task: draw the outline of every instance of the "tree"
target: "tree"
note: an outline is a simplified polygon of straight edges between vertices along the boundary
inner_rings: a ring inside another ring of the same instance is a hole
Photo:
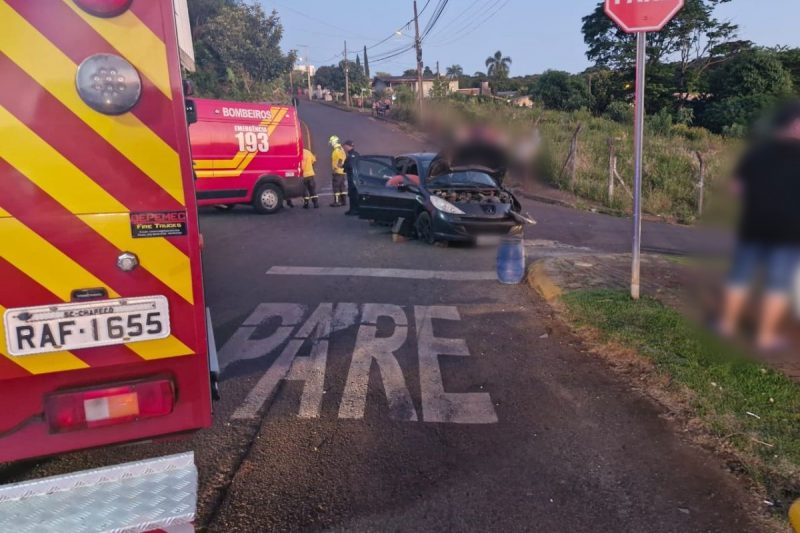
[[[450,90],[449,83],[446,79],[442,78],[438,78],[433,81],[431,91],[431,96],[435,98],[444,98],[449,94]]]
[[[455,79],[464,76],[464,72],[462,66],[458,64],[454,64],[446,68],[446,75],[448,78]]]
[[[792,78],[774,52],[766,50],[752,50],[737,55],[728,62],[712,72],[709,78],[709,87],[710,95],[700,116],[700,124],[716,132],[721,132],[727,127],[747,128],[772,105],[793,92]]]
[[[487,58],[485,64],[487,68],[487,72],[490,77],[498,79],[507,78],[510,71],[510,66],[512,62],[511,58],[507,56],[503,56],[501,51],[496,51],[494,55]]]
[[[476,71],[473,75],[472,77],[480,79],[484,79],[487,78],[487,74],[481,71]]]
[[[367,50],[366,44],[363,51],[364,55],[364,69],[365,75],[369,80],[370,76],[369,63],[368,59]]]
[[[706,69],[709,63],[726,45],[735,39],[739,26],[728,22],[721,22],[712,15],[716,7],[732,0],[686,0],[684,8],[659,32],[648,33],[648,63],[658,63],[673,55],[679,55],[681,63],[688,67],[690,63],[698,63],[691,67]],[[594,61],[597,65],[619,69],[629,68],[634,62],[636,36],[622,31],[604,12],[603,2],[600,2],[592,13],[582,19],[582,29],[584,40],[588,47],[586,54],[589,60]]]
[[[423,76],[428,77],[432,77],[434,74],[430,67],[426,65],[424,68],[423,72]]]
[[[788,71],[792,78],[794,87],[796,91],[800,91],[800,48],[778,47],[775,51],[784,68]]]
[[[333,91],[343,91],[345,86],[344,77],[344,72],[337,66],[331,65],[329,66],[322,66],[317,69],[314,75],[314,84]]]
[[[416,77],[417,75],[417,70],[415,69],[407,69],[403,72],[402,76],[405,77]]]
[[[283,83],[283,78],[293,66],[296,58],[295,53],[284,54],[279,46],[284,31],[276,12],[267,15],[259,5],[248,5],[235,0],[203,0],[190,3],[190,19],[196,21],[198,25],[194,27],[197,72],[191,75],[199,94],[210,96],[247,100],[262,100],[276,98],[275,92]]]
[[[548,70],[538,79],[531,94],[543,103],[546,108],[564,111],[572,111],[591,106],[591,97],[587,84],[582,78],[563,71]]]

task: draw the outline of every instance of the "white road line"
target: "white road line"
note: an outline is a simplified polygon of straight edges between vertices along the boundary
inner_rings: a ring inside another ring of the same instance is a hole
[[[273,266],[265,274],[270,275],[321,276],[370,277],[427,280],[468,281],[497,281],[497,274],[493,271],[447,271],[404,269],[359,268],[343,267],[314,267],[292,266]]]

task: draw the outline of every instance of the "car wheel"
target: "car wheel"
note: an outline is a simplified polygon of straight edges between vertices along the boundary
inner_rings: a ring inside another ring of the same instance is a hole
[[[417,238],[421,241],[433,245],[435,241],[433,230],[432,220],[430,214],[424,211],[419,214],[415,222],[414,228]]]
[[[265,214],[272,214],[276,213],[282,209],[284,202],[282,190],[276,185],[269,182],[258,187],[255,192],[253,198],[253,206],[258,213]]]
[[[236,204],[216,204],[218,205],[214,205],[214,208],[221,211],[230,211],[236,208]]]

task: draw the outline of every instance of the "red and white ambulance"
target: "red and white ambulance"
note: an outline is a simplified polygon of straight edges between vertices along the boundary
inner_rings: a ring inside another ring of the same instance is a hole
[[[189,128],[195,172],[198,204],[232,208],[238,204],[250,204],[260,213],[270,214],[279,211],[285,200],[303,196],[302,169],[303,140],[297,110],[293,106],[249,103],[196,98],[194,99],[198,121]]]

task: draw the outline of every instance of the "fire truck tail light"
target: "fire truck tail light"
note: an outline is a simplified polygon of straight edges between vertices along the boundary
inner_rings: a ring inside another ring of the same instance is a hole
[[[76,84],[79,95],[84,102],[93,109],[104,114],[115,115],[122,114],[132,109],[138,101],[141,95],[141,79],[138,72],[133,65],[120,56],[109,54],[95,54],[85,59],[78,68],[76,78]]]
[[[112,17],[120,15],[130,7],[132,0],[74,0],[79,7],[90,14],[101,17]]]
[[[175,400],[174,384],[166,378],[115,385],[110,387],[59,393],[48,396],[45,401],[45,415],[52,432],[62,432],[83,429],[89,429],[167,415],[173,411]]]

